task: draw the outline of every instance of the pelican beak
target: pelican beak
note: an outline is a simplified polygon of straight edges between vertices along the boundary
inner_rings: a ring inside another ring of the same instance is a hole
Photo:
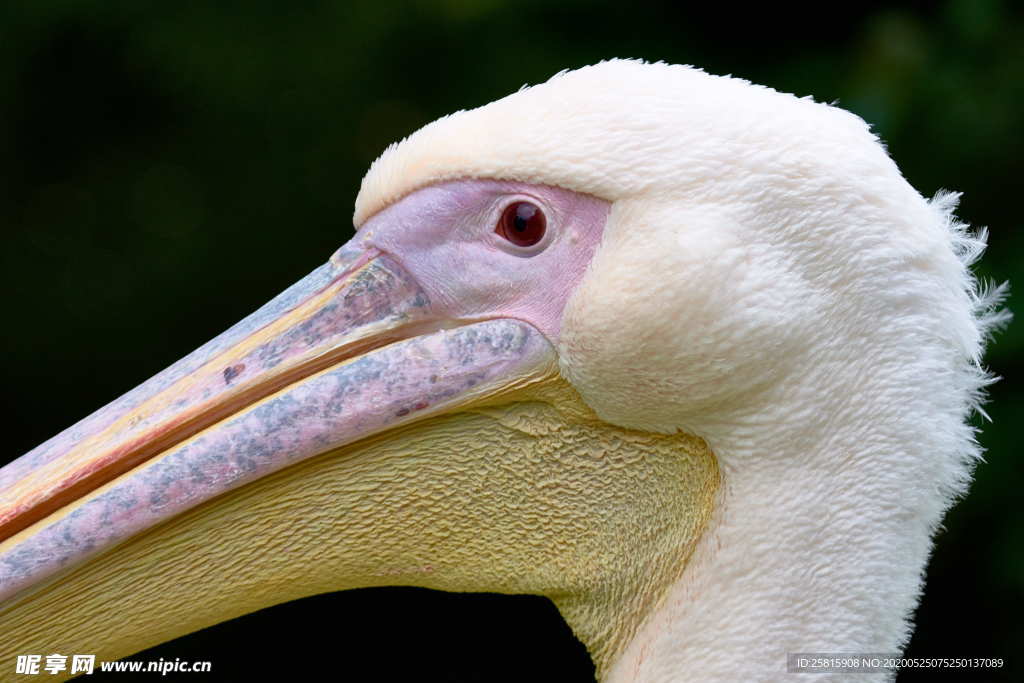
[[[461,407],[547,377],[554,366],[554,348],[538,330],[527,323],[506,318],[475,320],[436,314],[429,293],[393,258],[356,240],[337,252],[331,260],[232,328],[139,387],[0,470],[0,600],[19,594],[156,524],[223,493],[299,461],[320,455],[395,426]]]

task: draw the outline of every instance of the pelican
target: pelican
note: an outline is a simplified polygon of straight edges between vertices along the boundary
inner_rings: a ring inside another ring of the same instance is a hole
[[[789,653],[899,653],[908,640],[934,532],[951,503],[966,490],[979,449],[967,420],[991,379],[979,363],[989,331],[1007,318],[999,306],[1004,289],[979,286],[970,269],[986,239],[954,219],[955,194],[925,200],[908,184],[864,121],[845,110],[685,66],[616,59],[568,72],[476,109],[440,118],[387,150],[369,167],[355,204],[356,235],[323,265],[238,324],[124,396],[0,470],[0,660],[6,677],[19,653],[90,652],[107,661],[263,607],[323,592],[386,584],[548,596],[590,652],[600,681],[759,680],[783,678]]]

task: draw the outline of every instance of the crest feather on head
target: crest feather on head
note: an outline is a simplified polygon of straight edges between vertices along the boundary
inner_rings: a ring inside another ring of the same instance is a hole
[[[554,185],[611,200],[653,192],[675,194],[709,189],[709,183],[747,167],[754,172],[767,163],[776,168],[782,157],[794,172],[806,172],[846,148],[845,163],[896,170],[862,119],[843,110],[789,95],[736,78],[710,75],[690,66],[617,59],[558,74],[541,84],[525,88],[474,110],[460,111],[436,120],[384,151],[365,175],[356,201],[354,223],[358,227],[369,217],[414,190],[436,182],[468,177],[510,180]]]

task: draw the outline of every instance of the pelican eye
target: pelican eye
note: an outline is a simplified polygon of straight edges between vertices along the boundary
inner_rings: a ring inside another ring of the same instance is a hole
[[[496,227],[495,232],[508,241],[520,247],[527,247],[535,245],[544,237],[546,229],[546,219],[542,210],[536,205],[527,201],[517,201],[506,207],[501,216]]]

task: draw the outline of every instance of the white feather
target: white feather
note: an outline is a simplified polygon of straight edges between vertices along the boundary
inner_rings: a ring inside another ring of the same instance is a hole
[[[603,197],[613,203],[603,243],[566,311],[560,348],[562,371],[601,418],[624,427],[664,432],[684,430],[706,438],[719,460],[725,481],[713,521],[690,562],[611,670],[613,680],[671,680],[687,671],[704,680],[763,680],[784,676],[787,652],[898,652],[906,644],[935,530],[948,507],[965,491],[980,450],[968,421],[993,379],[980,365],[984,342],[1009,316],[999,308],[1007,288],[978,285],[969,268],[984,250],[986,231],[971,231],[952,216],[958,194],[940,193],[929,203],[908,184],[864,121],[842,109],[683,66],[615,60],[568,72],[490,104],[437,120],[387,151],[370,168],[356,203],[355,224],[421,186],[458,177],[500,178],[555,185]]]

